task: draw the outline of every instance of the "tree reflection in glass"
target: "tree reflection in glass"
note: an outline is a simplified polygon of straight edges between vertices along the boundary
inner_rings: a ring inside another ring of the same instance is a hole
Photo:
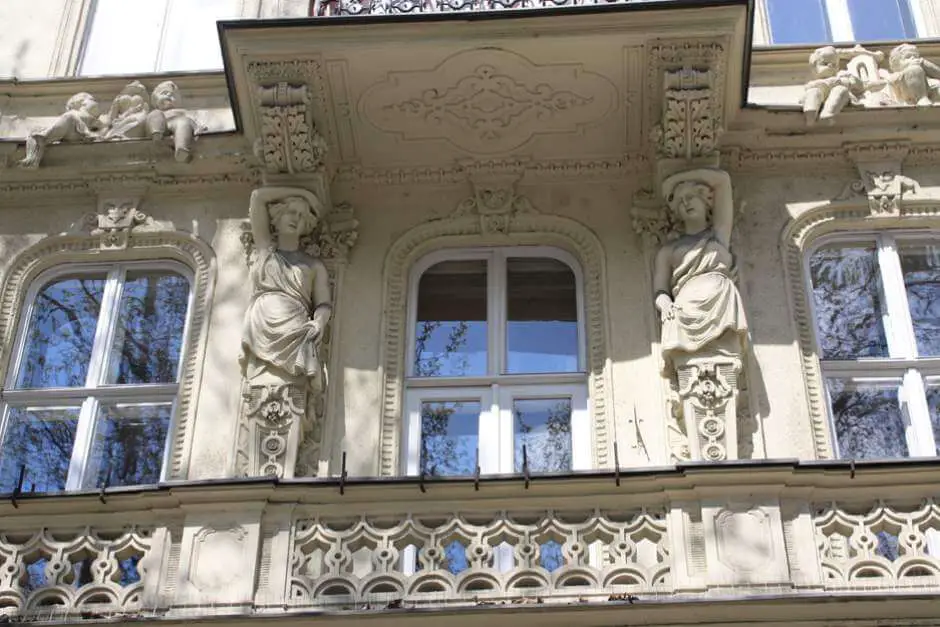
[[[480,409],[480,402],[470,401],[445,401],[443,402],[423,402],[421,408],[421,437],[420,468],[423,475],[430,476],[467,476],[475,474],[477,455]]]
[[[44,285],[36,295],[26,333],[22,366],[16,388],[80,387],[85,385],[105,283],[105,275],[88,275],[77,277],[61,277]]]
[[[934,245],[914,244],[907,244],[900,247],[899,254],[918,351],[920,357],[940,356],[940,248]]]
[[[810,265],[818,338],[823,358],[834,360],[887,356],[887,341],[882,322],[883,309],[881,280],[874,246],[822,247],[811,256]]]
[[[572,464],[571,418],[571,400],[566,398],[557,399],[516,399],[513,405],[514,423],[514,472],[523,472],[523,445],[525,448],[530,472],[554,472],[571,470]]]
[[[31,409],[10,406],[0,457],[0,493],[12,493],[17,485],[21,467],[25,466],[26,470],[22,487],[23,492],[53,492],[65,490],[66,483],[79,415],[79,408]]]
[[[926,391],[926,395],[930,418],[935,444],[937,454],[940,455],[940,387],[931,384]]]
[[[154,405],[103,405],[100,410],[93,441],[89,466],[86,470],[86,487],[100,487],[106,484],[111,486],[155,484],[159,483],[171,411],[171,404]]]
[[[420,377],[461,376],[485,375],[487,371],[487,264],[485,260],[456,260],[437,263],[423,273],[419,282],[417,316],[415,334],[414,375]]]
[[[176,381],[188,305],[189,283],[185,278],[172,272],[157,270],[128,270],[122,292],[112,360],[112,372],[108,382],[120,384],[167,383]]]
[[[827,379],[832,411],[832,415],[839,446],[840,457],[847,459],[879,459],[908,457],[908,449],[905,434],[905,427],[899,403],[897,383],[894,387],[877,387],[873,385],[856,384],[840,379]]]

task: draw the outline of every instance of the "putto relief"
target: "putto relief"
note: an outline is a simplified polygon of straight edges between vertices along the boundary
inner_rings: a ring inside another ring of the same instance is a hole
[[[813,77],[806,83],[800,101],[807,124],[812,125],[819,121],[832,124],[836,116],[848,106],[872,108],[895,106],[931,106],[940,102],[940,66],[922,56],[916,44],[904,43],[894,47],[886,56],[884,52],[868,50],[858,45],[852,48],[819,47],[808,57]]]
[[[26,156],[17,163],[22,168],[36,168],[40,166],[47,146],[59,143],[72,143],[152,139],[159,145],[171,141],[176,161],[185,162],[191,160],[194,141],[204,127],[186,110],[182,108],[179,88],[171,80],[158,84],[151,96],[141,81],[132,81],[114,97],[107,114],[101,114],[98,99],[90,93],[81,92],[68,99],[65,110],[49,127],[29,133],[26,142]]]

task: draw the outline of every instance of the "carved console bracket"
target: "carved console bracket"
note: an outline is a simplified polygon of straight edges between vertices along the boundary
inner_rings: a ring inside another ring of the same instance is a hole
[[[691,457],[696,460],[721,461],[737,458],[737,404],[739,391],[738,378],[742,365],[739,359],[709,358],[687,364],[678,368],[678,393],[681,411],[687,431]]]
[[[854,197],[867,196],[872,216],[896,216],[901,214],[905,199],[918,195],[922,192],[918,182],[902,174],[903,163],[910,149],[907,143],[888,144],[852,144],[845,146],[846,155],[856,164],[860,178],[849,183],[834,200],[839,201],[850,200]]]
[[[256,153],[268,172],[288,174],[313,173],[323,169],[327,149],[325,141],[316,128],[309,110],[310,99],[307,85],[284,82],[280,82],[270,85],[260,86],[257,91],[260,108],[260,135],[255,147]]]
[[[661,40],[651,45],[648,63],[650,70],[649,83],[651,108],[649,113],[650,135],[655,157],[658,161],[657,174],[660,180],[679,170],[697,167],[717,167],[719,162],[718,143],[724,123],[724,82],[726,45],[722,40],[684,41],[678,42]]]

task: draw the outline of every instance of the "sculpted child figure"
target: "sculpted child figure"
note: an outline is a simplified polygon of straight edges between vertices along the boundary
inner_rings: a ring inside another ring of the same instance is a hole
[[[29,134],[26,144],[26,157],[19,162],[20,167],[35,168],[39,166],[46,146],[51,143],[60,142],[69,142],[92,141],[98,137],[96,132],[100,130],[102,125],[100,118],[98,101],[90,94],[83,91],[72,96],[67,102],[65,112],[59,116],[51,126],[41,131]]]
[[[328,273],[322,261],[301,250],[301,238],[312,233],[322,216],[323,208],[318,198],[312,193],[304,189],[269,187],[254,190],[250,199],[249,215],[256,251],[250,274],[252,292],[243,327],[241,364],[246,381],[251,385],[267,385],[293,383],[317,389],[323,385],[323,368],[318,356],[318,346],[332,313]]]
[[[662,317],[662,350],[667,371],[673,371],[698,355],[715,356],[719,355],[740,356],[746,346],[747,324],[740,296],[734,282],[735,272],[730,246],[733,217],[732,189],[729,175],[724,171],[713,169],[697,169],[675,174],[663,182],[663,195],[670,210],[684,229],[679,238],[663,245],[656,256],[654,270],[655,305]]]
[[[888,81],[896,100],[902,104],[915,105],[930,105],[936,100],[940,100],[940,66],[923,58],[914,44],[901,44],[893,49],[889,56],[889,65],[891,73],[888,77]]]
[[[804,114],[808,124],[813,124],[817,118],[832,123],[834,117],[856,97],[863,96],[865,89],[862,81],[850,71],[839,69],[839,53],[834,46],[826,46],[816,49],[810,56],[810,64],[813,69],[814,79],[805,85],[802,101]]]
[[[126,86],[113,101],[107,117],[108,121],[107,129],[102,138],[111,140],[128,139],[144,139],[147,135],[147,119],[149,111],[148,93],[144,85],[138,81],[133,81]]]
[[[155,88],[152,95],[152,105],[153,109],[148,115],[147,121],[148,129],[154,141],[161,141],[164,137],[172,136],[173,140],[175,159],[180,162],[188,162],[191,158],[192,145],[199,128],[197,122],[190,117],[185,109],[180,108],[181,100],[177,85],[171,81],[164,81]]]

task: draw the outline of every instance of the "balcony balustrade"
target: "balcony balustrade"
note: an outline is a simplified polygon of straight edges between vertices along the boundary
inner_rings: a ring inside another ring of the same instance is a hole
[[[66,496],[21,495],[13,503],[0,499],[0,615],[22,619],[65,621],[80,618],[188,617],[207,614],[279,615],[407,610],[449,611],[520,606],[598,608],[626,605],[672,606],[718,599],[746,603],[772,596],[779,602],[805,603],[807,598],[876,593],[885,598],[940,594],[940,467],[932,463],[866,465],[766,462],[557,477],[453,479],[234,481],[166,485],[141,490]]]

